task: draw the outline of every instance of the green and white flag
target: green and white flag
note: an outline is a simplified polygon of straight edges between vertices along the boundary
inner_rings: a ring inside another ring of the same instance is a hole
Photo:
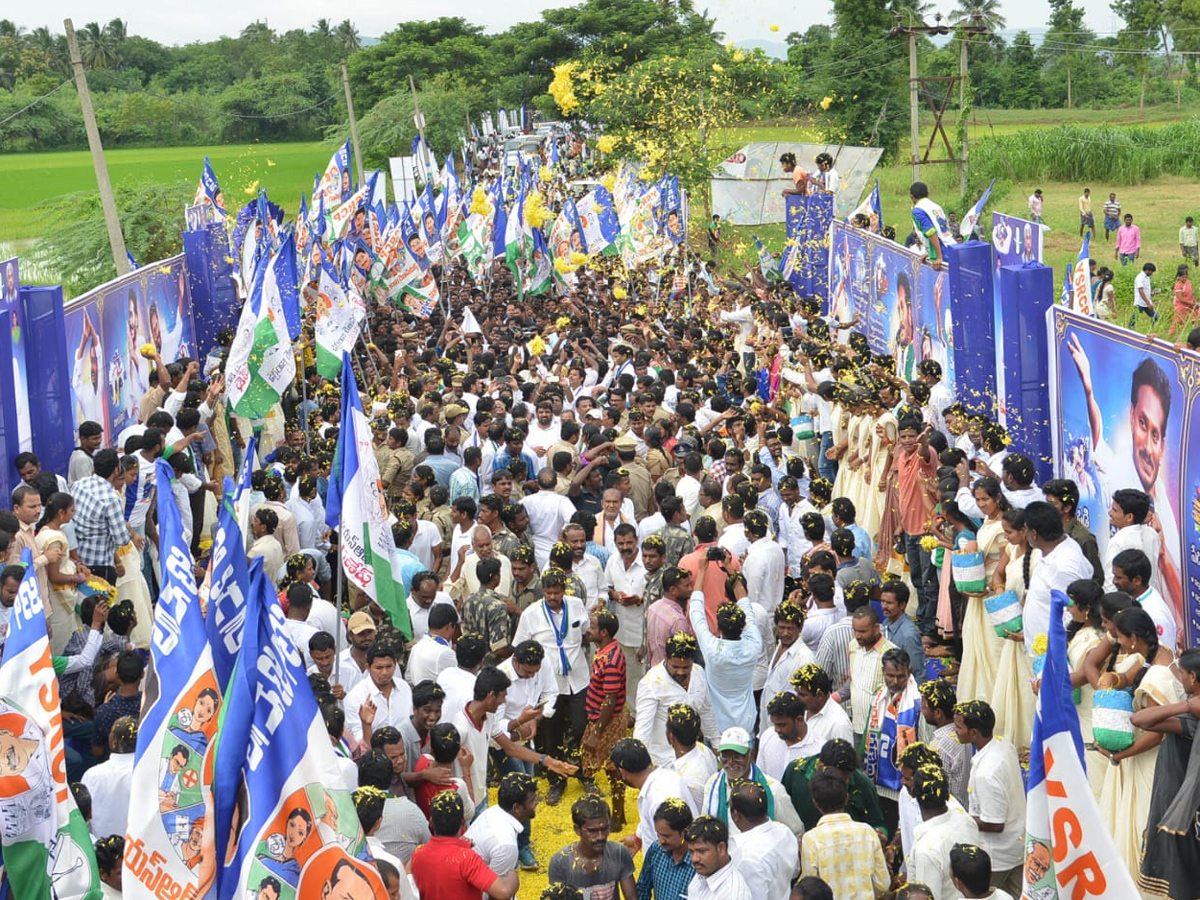
[[[525,219],[525,191],[523,185],[520,189],[512,210],[507,220],[504,238],[506,262],[513,274],[518,292],[518,299],[523,299],[526,274],[532,248],[532,230]]]
[[[344,290],[338,283],[329,264],[322,264],[319,278],[315,329],[317,369],[321,377],[332,380],[337,379],[342,365],[343,353],[351,351],[358,339],[362,323],[366,315],[364,301],[352,290]]]
[[[235,414],[253,419],[264,418],[273,405],[277,403],[296,375],[295,358],[288,334],[281,292],[286,284],[293,292],[298,281],[292,235],[289,233],[268,261],[260,267],[250,295],[243,307],[236,335],[230,350],[226,370],[230,400]]]
[[[26,574],[19,587],[0,664],[0,781],[0,836],[5,872],[14,900],[100,900],[102,895],[95,853],[86,824],[73,799],[66,776],[64,732],[56,669],[65,669],[65,658],[51,658],[44,603],[38,587],[35,567],[26,559]]]

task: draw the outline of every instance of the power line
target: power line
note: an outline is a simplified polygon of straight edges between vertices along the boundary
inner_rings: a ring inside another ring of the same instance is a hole
[[[270,120],[290,117],[322,107],[331,101],[341,96],[341,91],[339,90],[328,97],[310,106],[300,109],[287,112],[267,115],[247,115],[232,113],[223,113],[233,118],[252,120]]]
[[[66,86],[72,83],[73,79],[69,78],[45,94],[33,100],[26,106],[0,121],[0,127],[2,127],[11,121],[39,104]]]

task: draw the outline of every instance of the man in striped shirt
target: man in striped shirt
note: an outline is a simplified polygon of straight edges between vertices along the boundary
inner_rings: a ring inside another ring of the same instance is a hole
[[[591,614],[588,638],[598,649],[593,660],[585,698],[586,725],[582,740],[582,775],[586,787],[594,785],[594,777],[601,768],[607,769],[612,792],[613,826],[624,827],[624,787],[610,758],[611,750],[627,732],[626,695],[627,664],[625,655],[617,638],[619,623],[614,613],[603,608]]]

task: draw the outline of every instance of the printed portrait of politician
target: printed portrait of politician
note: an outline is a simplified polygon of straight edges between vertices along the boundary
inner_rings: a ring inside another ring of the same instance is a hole
[[[103,355],[100,333],[93,323],[90,310],[86,309],[82,311],[83,327],[79,345],[76,350],[72,378],[72,384],[78,417],[77,422],[92,421],[104,424],[107,420],[101,382],[101,362]]]
[[[1121,408],[1125,404],[1124,379],[1112,379],[1121,389],[1106,394],[1098,400],[1092,362],[1078,334],[1072,331],[1067,338],[1067,347],[1086,400],[1091,450],[1103,509],[1107,509],[1114,491],[1127,488],[1143,491],[1151,497],[1153,510],[1147,521],[1157,532],[1162,542],[1158,559],[1151,561],[1154,567],[1153,585],[1170,605],[1180,634],[1186,634],[1180,563],[1181,544],[1180,530],[1165,476],[1178,461],[1166,457],[1172,402],[1172,383],[1165,371],[1150,357],[1143,357],[1133,370],[1129,388],[1127,421]],[[1114,424],[1114,433],[1104,434],[1105,419]],[[1107,541],[1107,533],[1097,534],[1102,549]],[[1093,523],[1093,530],[1105,527],[1099,523]]]

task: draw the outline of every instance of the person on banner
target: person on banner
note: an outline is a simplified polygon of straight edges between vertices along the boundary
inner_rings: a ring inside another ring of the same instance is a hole
[[[956,243],[949,228],[947,217],[942,207],[930,199],[928,186],[924,183],[917,181],[910,186],[910,196],[913,206],[912,217],[916,232],[921,242],[924,252],[924,256],[935,270],[941,270],[945,257],[945,247]],[[908,380],[912,378],[901,375]]]
[[[1174,461],[1165,461],[1172,396],[1172,386],[1167,374],[1152,358],[1146,357],[1136,367],[1131,378],[1128,434],[1122,428],[1113,447],[1107,442],[1103,430],[1104,414],[1095,396],[1091,362],[1077,334],[1072,331],[1067,340],[1067,349],[1080,380],[1087,403],[1091,440],[1091,454],[1100,488],[1103,506],[1110,506],[1113,493],[1123,488],[1132,488],[1146,492],[1153,502],[1153,512],[1147,521],[1159,534],[1161,546],[1156,564],[1155,586],[1169,603],[1179,632],[1183,634],[1186,617],[1180,562],[1181,540],[1179,524],[1172,506],[1165,476]]]
[[[76,351],[72,380],[72,385],[79,421],[94,421],[102,423],[106,422],[104,398],[100,386],[100,362],[103,357],[100,334],[92,323],[91,314],[86,308],[83,312],[83,327],[79,345]]]

